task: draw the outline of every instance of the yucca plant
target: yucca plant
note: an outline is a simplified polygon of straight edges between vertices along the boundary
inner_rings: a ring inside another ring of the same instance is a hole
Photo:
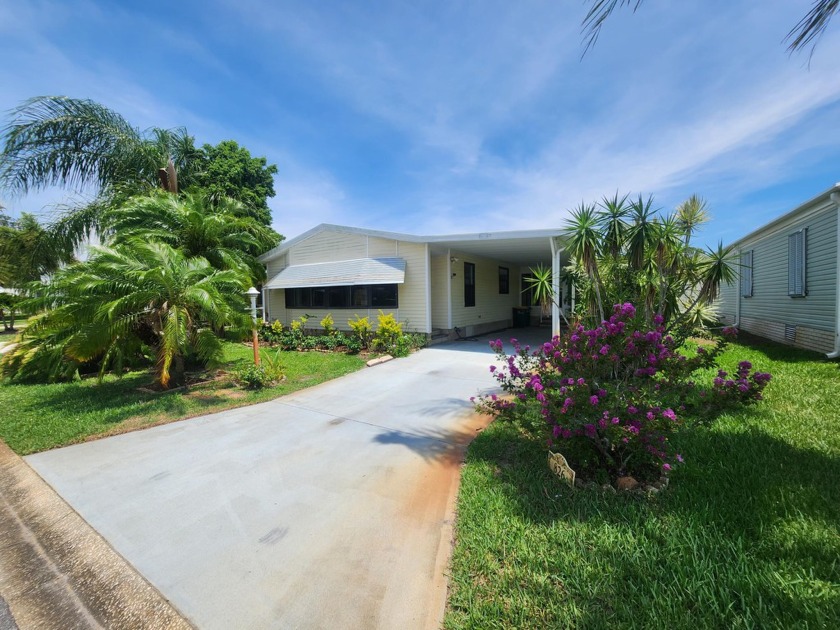
[[[697,319],[691,311],[711,305],[717,297],[721,284],[732,282],[735,277],[731,250],[722,246],[704,251],[692,246],[691,240],[696,230],[709,219],[705,201],[694,195],[678,207],[674,213],[662,216],[653,206],[653,199],[641,197],[628,203],[627,198],[616,195],[612,198],[604,198],[597,207],[582,205],[572,212],[564,234],[572,262],[569,268],[587,279],[578,283],[578,301],[585,304],[590,324],[595,325],[603,321],[603,304],[621,304],[629,302],[637,305],[648,322],[658,313],[669,326],[675,327]]]

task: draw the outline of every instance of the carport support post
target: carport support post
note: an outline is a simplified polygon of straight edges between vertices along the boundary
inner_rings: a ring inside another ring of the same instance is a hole
[[[256,288],[252,287],[247,292],[249,299],[250,297],[252,322],[252,337],[254,360],[255,365],[260,365],[260,359],[258,338],[257,325],[257,319],[256,312],[257,314],[256,299],[259,294]]]
[[[560,252],[563,251],[558,248],[554,237],[550,237],[550,241],[552,258],[552,296],[553,296],[551,309],[552,315],[552,337],[560,335],[560,325],[559,300],[561,296],[560,289]]]

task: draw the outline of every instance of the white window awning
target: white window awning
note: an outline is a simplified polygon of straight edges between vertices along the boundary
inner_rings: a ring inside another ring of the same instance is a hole
[[[383,284],[404,284],[406,261],[401,258],[366,258],[362,259],[289,266],[282,270],[265,284],[265,288],[272,289]]]

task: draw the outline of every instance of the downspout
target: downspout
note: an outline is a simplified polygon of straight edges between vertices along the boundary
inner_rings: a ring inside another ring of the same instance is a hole
[[[425,332],[430,336],[432,332],[432,314],[431,303],[432,299],[431,280],[431,267],[430,248],[429,243],[425,243],[425,262],[426,266],[425,271],[425,281],[426,285],[425,296],[426,307],[425,311],[426,323],[426,328]]]
[[[268,322],[270,315],[268,308],[267,294],[267,290],[265,283],[262,288],[262,318],[264,322]]]
[[[837,219],[837,239],[835,247],[835,256],[837,260],[835,303],[836,316],[835,331],[835,344],[834,351],[826,354],[828,359],[835,359],[840,357],[840,192],[831,192],[830,197],[831,201],[835,204]]]
[[[446,275],[447,297],[447,328],[449,332],[453,329],[452,297],[452,253],[451,249],[447,249],[446,260],[446,269],[447,271]]]
[[[741,272],[739,267],[738,281],[737,279],[735,290],[736,289],[735,317],[733,326],[736,328],[740,327],[741,302],[743,298],[742,294],[741,285]],[[741,253],[740,248],[737,253],[738,257],[739,263],[741,259]]]

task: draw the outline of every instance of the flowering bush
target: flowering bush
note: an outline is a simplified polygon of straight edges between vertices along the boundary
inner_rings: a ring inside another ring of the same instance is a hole
[[[477,403],[480,409],[488,412],[538,413],[542,418],[550,447],[556,442],[564,443],[563,452],[580,468],[604,472],[611,476],[632,475],[642,480],[656,477],[683,459],[672,449],[669,438],[682,422],[679,414],[700,399],[721,404],[744,403],[759,400],[770,374],[750,373],[752,367],[747,361],[740,364],[737,379],[726,380],[724,372],[714,383],[712,392],[702,392],[691,378],[696,371],[714,366],[727,341],[721,336],[709,350],[701,347],[690,357],[677,351],[678,341],[666,333],[660,316],[654,317],[654,329],[647,328],[630,303],[615,306],[611,318],[590,331],[578,326],[533,351],[528,347],[520,347],[514,339],[515,355],[506,355],[500,340],[490,342],[502,367],[491,366],[490,370],[508,395],[500,398],[494,395],[480,398]]]

